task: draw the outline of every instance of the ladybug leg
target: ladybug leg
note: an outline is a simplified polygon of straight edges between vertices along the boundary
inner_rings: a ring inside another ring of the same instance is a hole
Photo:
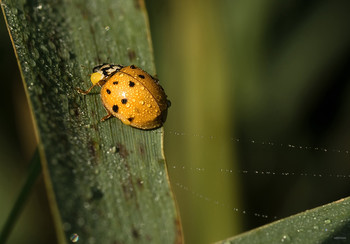
[[[110,118],[111,116],[112,118],[112,114],[108,112],[108,114],[101,119],[101,123],[102,122]]]
[[[101,87],[102,86],[106,83],[106,80],[100,80],[100,81],[92,85],[89,89],[85,91],[79,88],[76,88],[77,91],[81,94],[85,95],[89,94],[92,89],[97,85]]]
[[[107,113],[107,115],[102,118],[101,121],[102,122],[108,119],[113,116],[106,108],[107,107],[104,107]]]
[[[77,91],[81,94],[85,95],[89,94],[92,89],[97,85],[95,84],[96,85],[92,85],[89,89],[85,91],[79,88],[76,88]]]

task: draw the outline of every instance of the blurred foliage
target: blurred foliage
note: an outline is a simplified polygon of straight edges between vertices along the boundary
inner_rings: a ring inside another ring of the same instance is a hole
[[[350,50],[349,12],[350,4],[347,0],[300,1],[296,0],[277,1],[231,0],[178,1],[147,0],[157,72],[172,102],[168,120],[166,124],[165,147],[171,178],[180,208],[187,243],[206,243],[226,238],[269,222],[275,217],[285,217],[338,199],[349,195],[348,178],[326,176],[348,175],[350,171],[348,149],[350,148],[348,126],[350,118],[349,84]],[[0,198],[11,204],[10,197],[20,185],[16,180],[22,178],[18,168],[22,159],[18,159],[32,143],[24,144],[24,133],[15,126],[20,120],[26,118],[21,110],[25,104],[18,94],[21,88],[14,86],[12,81],[18,76],[8,37],[3,29],[1,33],[1,66],[7,82],[3,82],[4,94],[1,98],[3,103],[1,122],[1,163],[1,178],[8,183],[12,179],[14,186],[1,191]],[[225,207],[214,204],[178,187],[178,182],[198,193],[224,203]],[[253,174],[234,174],[224,175],[216,172],[226,168],[247,170]],[[233,208],[245,209],[272,217],[267,219],[246,214],[234,213]],[[260,172],[287,172],[296,174],[272,177],[253,173]],[[175,170],[182,166],[208,169],[202,175],[195,170]],[[202,139],[196,135],[215,136],[213,140]],[[227,138],[240,138],[240,143],[233,143]],[[302,149],[288,147],[288,145],[302,146]],[[327,147],[327,152],[313,149]],[[187,134],[182,137],[174,132]],[[300,176],[306,172],[311,176]],[[1,213],[9,211],[3,207]],[[26,227],[36,228],[34,224]],[[275,144],[269,147],[268,142]]]
[[[30,195],[32,194],[33,188],[38,180],[39,176],[42,172],[39,152],[38,148],[37,148],[31,160],[30,167],[28,171],[28,175],[25,182],[22,186],[15,203],[14,203],[10,213],[8,215],[4,224],[1,229],[0,234],[0,243],[6,243],[14,228],[14,227],[18,221],[19,216],[21,215],[22,211],[25,206]]]
[[[349,11],[350,3],[345,0],[298,1],[294,0],[281,1],[227,0],[213,1],[209,0],[177,1],[147,0],[147,5],[149,12],[158,74],[164,82],[173,104],[166,130],[165,142],[167,159],[176,166],[196,167],[209,169],[200,175],[197,170],[170,171],[172,181],[182,183],[198,195],[175,186],[182,215],[185,237],[188,243],[202,243],[221,239],[272,221],[275,217],[280,218],[322,205],[349,195],[348,178],[336,177],[337,174],[348,175],[350,168],[348,161],[349,135],[347,127],[350,119],[349,83],[350,51]],[[219,174],[220,170],[229,168],[235,173],[237,169],[247,170],[250,174]],[[218,207],[200,198],[200,194],[216,200],[226,207]],[[234,213],[233,208],[247,210],[245,215]],[[197,134],[217,137],[212,140],[201,139]],[[266,176],[263,172],[277,172],[278,176]],[[240,138],[239,143],[231,142],[229,138]],[[219,215],[219,224],[212,219]],[[171,131],[179,132],[180,136],[174,136]],[[289,176],[282,176],[282,172],[290,172]],[[232,196],[235,200],[228,200],[227,196]],[[199,143],[201,148],[194,150]],[[327,148],[327,153],[320,149]]]
[[[229,44],[225,38],[218,35],[223,20],[215,1],[181,1],[146,1],[151,23],[158,76],[164,82],[166,90],[172,102],[171,112],[165,127],[165,150],[171,179],[179,204],[186,243],[206,243],[216,241],[240,232],[240,217],[232,211],[233,207],[240,208],[238,177],[224,177],[216,173],[219,167],[226,168],[235,168],[235,154],[231,142],[224,137],[233,133],[233,100],[229,83],[231,79],[229,73],[224,71],[231,69],[227,53],[225,49]],[[198,169],[205,168],[204,172],[171,170],[173,166],[180,168],[184,166],[189,169]],[[214,135],[215,139],[201,139],[198,135]],[[188,136],[174,136],[175,133],[184,133]],[[206,197],[216,200],[210,201],[204,201]],[[184,191],[181,186],[185,186],[189,189]],[[214,201],[219,200],[225,207]],[[197,197],[202,199],[198,201]]]

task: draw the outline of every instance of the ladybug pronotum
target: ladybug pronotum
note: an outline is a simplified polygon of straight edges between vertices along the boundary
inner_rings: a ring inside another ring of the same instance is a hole
[[[101,119],[102,122],[113,116],[114,116],[121,120],[124,124],[141,129],[153,129],[162,126],[166,119],[167,114],[167,110],[170,105],[170,101],[168,100],[163,88],[159,85],[158,80],[153,77],[143,70],[133,65],[127,66],[108,64],[103,64],[93,68],[93,72],[91,76],[92,85],[86,92],[78,88],[78,90],[81,94],[86,95],[97,85],[101,87],[101,91],[100,93],[102,102],[108,114]]]

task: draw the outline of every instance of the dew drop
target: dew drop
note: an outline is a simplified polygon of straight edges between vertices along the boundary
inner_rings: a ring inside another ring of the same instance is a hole
[[[36,66],[36,62],[32,59],[31,58],[28,62],[28,63],[31,67],[35,67]],[[33,55],[34,55],[34,54],[33,53]]]
[[[49,51],[46,47],[45,45],[40,45],[40,48],[43,52],[48,53]]]
[[[34,83],[30,83],[28,87],[28,90],[32,90],[33,88]]]
[[[84,206],[85,209],[90,209],[90,204],[88,202],[84,202],[83,206]]]
[[[15,16],[18,12],[19,11],[15,8],[14,9],[13,7],[12,12]]]
[[[75,233],[70,236],[70,240],[74,243],[78,242],[79,238],[79,235]]]
[[[50,49],[54,49],[53,50],[56,48],[55,44],[51,41],[49,39],[48,43],[48,47],[49,45]]]
[[[287,235],[286,234],[282,236],[281,241],[282,242],[288,242],[292,239]]]
[[[67,60],[71,57],[70,56],[69,51],[65,48],[61,48],[58,50],[58,54],[62,59]]]
[[[34,47],[31,51],[31,53],[34,59],[39,59],[40,55],[38,50],[35,48]]]
[[[109,152],[112,153],[116,153],[116,147],[114,146],[110,148]]]

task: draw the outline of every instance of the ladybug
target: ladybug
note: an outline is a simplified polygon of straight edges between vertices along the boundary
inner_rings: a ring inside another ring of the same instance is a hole
[[[101,119],[102,122],[114,116],[121,120],[125,124],[137,128],[146,130],[161,127],[166,120],[167,112],[170,103],[163,89],[156,79],[143,70],[133,65],[127,66],[108,64],[107,63],[94,67],[91,76],[92,85],[88,90],[84,91],[78,88],[78,92],[84,95],[89,94],[93,87],[97,85],[101,87],[100,93],[102,102],[108,114]]]

